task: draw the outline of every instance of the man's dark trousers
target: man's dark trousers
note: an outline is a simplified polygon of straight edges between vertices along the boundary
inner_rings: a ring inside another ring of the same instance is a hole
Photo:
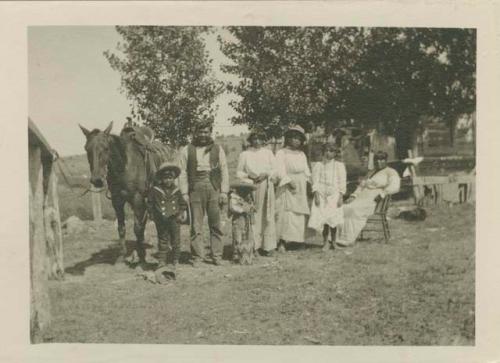
[[[204,216],[207,215],[210,234],[210,254],[213,259],[221,259],[223,251],[223,243],[222,238],[223,234],[221,230],[220,219],[220,211],[219,200],[220,192],[214,188],[208,177],[204,177],[194,181],[190,196],[191,210],[193,219],[191,226],[191,247],[193,255],[197,259],[206,259],[206,250],[203,235],[203,228]]]

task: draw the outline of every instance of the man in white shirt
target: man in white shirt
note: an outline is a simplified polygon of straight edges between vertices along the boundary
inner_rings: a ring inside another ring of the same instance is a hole
[[[200,123],[195,130],[192,142],[182,149],[180,158],[181,172],[179,179],[179,186],[184,198],[191,206],[192,217],[191,226],[191,250],[193,257],[192,264],[196,265],[207,258],[203,236],[203,219],[207,214],[210,233],[210,257],[215,265],[222,265],[223,242],[222,238],[223,234],[220,225],[220,212],[222,207],[227,204],[227,196],[229,189],[229,179],[226,158],[223,148],[219,145],[215,144],[211,136],[212,132],[212,123]]]

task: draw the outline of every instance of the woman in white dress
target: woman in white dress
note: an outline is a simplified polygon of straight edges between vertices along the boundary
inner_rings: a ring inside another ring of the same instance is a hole
[[[240,154],[236,173],[238,178],[243,181],[255,184],[257,188],[255,192],[255,207],[256,209],[253,228],[254,232],[255,246],[255,251],[260,249],[264,255],[271,256],[277,245],[275,214],[275,191],[273,182],[276,180],[276,163],[274,153],[264,146],[265,135],[260,132],[252,132],[247,140],[251,146]]]
[[[334,247],[333,241],[335,237],[336,229],[337,225],[343,223],[343,196],[346,192],[346,169],[344,163],[335,159],[340,157],[341,150],[332,142],[323,145],[323,161],[316,163],[312,168],[312,188],[314,195],[314,202],[311,208],[311,215],[307,226],[323,234],[323,251],[329,250],[330,246]],[[329,235],[331,239],[329,242]]]
[[[305,235],[306,221],[310,211],[307,196],[307,182],[309,182],[311,175],[305,154],[300,150],[306,139],[304,129],[299,126],[293,126],[288,129],[285,134],[285,147],[276,153],[276,160],[278,172],[279,182],[276,193],[277,227],[277,236],[280,241],[279,251],[285,251],[287,242],[305,243]]]
[[[367,179],[362,181],[356,190],[351,195],[344,205],[344,223],[337,228],[336,244],[342,246],[348,246],[354,244],[359,234],[364,227],[369,216],[374,212],[377,202],[382,198],[389,194],[393,194],[398,192],[400,188],[400,177],[396,170],[387,166],[387,153],[383,152],[377,152],[374,157],[375,169]]]

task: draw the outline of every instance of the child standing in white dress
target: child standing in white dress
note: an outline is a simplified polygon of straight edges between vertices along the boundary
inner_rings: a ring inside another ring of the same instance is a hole
[[[332,241],[335,237],[337,225],[343,223],[343,196],[346,192],[346,169],[344,163],[336,160],[340,158],[340,149],[333,143],[326,143],[323,147],[323,161],[314,164],[312,171],[312,188],[314,195],[314,201],[311,208],[311,215],[309,220],[308,227],[322,232],[323,238],[323,250],[327,250],[336,245]]]

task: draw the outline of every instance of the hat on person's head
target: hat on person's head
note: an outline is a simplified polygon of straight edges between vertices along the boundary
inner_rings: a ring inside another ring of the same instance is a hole
[[[177,164],[170,162],[165,162],[161,164],[156,174],[158,176],[164,175],[165,173],[169,172],[169,171],[174,173],[176,179],[180,174],[181,170]]]
[[[267,139],[266,138],[266,134],[263,130],[259,129],[254,129],[252,130],[251,130],[249,135],[247,138],[247,142],[250,142],[251,139],[256,137],[260,137],[263,140]]]
[[[230,186],[231,189],[238,191],[244,191],[246,192],[253,191],[257,189],[255,185],[251,183],[244,181],[237,181],[239,182],[232,183]]]
[[[305,132],[303,128],[301,126],[297,125],[290,125],[286,131],[285,132],[285,137],[291,133],[298,133],[302,138],[304,142],[306,139]]]
[[[195,133],[200,130],[203,129],[209,128],[212,133],[213,129],[213,122],[212,122],[208,120],[203,120],[195,123],[193,127],[193,130]]]

